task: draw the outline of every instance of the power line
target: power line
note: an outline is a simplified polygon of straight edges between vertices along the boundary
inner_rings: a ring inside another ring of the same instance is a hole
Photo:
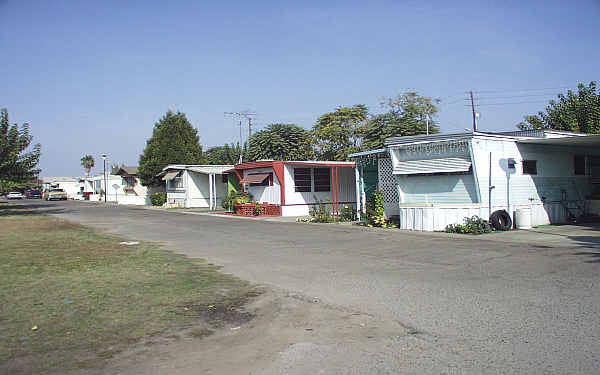
[[[499,90],[490,90],[478,91],[474,91],[474,93],[496,93],[515,92],[519,92],[540,91],[554,90],[565,89],[575,89],[571,86],[564,86],[560,87],[538,88],[519,89]]]
[[[475,104],[476,107],[479,106],[501,105],[523,104],[543,103],[547,103],[549,101],[522,101],[521,102],[517,102],[497,103],[489,103],[479,104]],[[467,107],[471,107],[471,105],[470,104],[466,104],[463,106]]]
[[[544,93],[542,94],[535,94],[521,95],[501,96],[478,97],[475,97],[476,100],[480,100],[499,99],[512,99],[517,98],[538,97],[547,97],[553,94]],[[466,101],[469,99],[462,99]]]

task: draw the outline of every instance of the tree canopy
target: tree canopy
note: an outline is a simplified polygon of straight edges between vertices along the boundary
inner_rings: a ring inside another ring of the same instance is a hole
[[[281,160],[312,160],[314,157],[314,152],[312,147],[310,133],[300,126],[293,124],[283,124],[269,124],[265,129],[253,134],[250,140],[250,160],[268,159]]]
[[[93,168],[95,165],[95,161],[92,155],[85,155],[85,156],[81,158],[81,164],[89,177],[89,175],[92,167]]]
[[[371,150],[383,148],[385,139],[391,137],[416,135],[429,133],[430,134],[439,133],[439,128],[434,118],[438,111],[437,104],[440,100],[421,96],[415,92],[408,92],[393,98],[386,98],[382,99],[381,104],[388,108],[388,112],[372,116],[360,130],[359,133],[363,138],[362,143],[362,150]]]
[[[154,126],[153,134],[147,141],[146,147],[140,157],[139,162],[138,175],[142,183],[147,186],[158,186],[163,184],[161,178],[157,176],[166,165],[171,164],[202,164],[205,160],[199,140],[198,132],[189,122],[184,113],[168,111],[165,116],[158,121]]]
[[[569,89],[566,94],[558,94],[557,100],[550,100],[544,111],[540,111],[537,115],[529,115],[524,117],[524,121],[518,124],[517,127],[522,130],[548,129],[596,134],[600,134],[600,92],[595,81],[591,81],[589,85],[579,84],[577,94]]]
[[[205,154],[206,159],[208,164],[215,165],[234,165],[238,163],[240,155],[240,152],[242,152],[244,157],[243,160],[247,160],[248,154],[247,144],[245,141],[243,148],[240,148],[239,142],[236,144],[226,144],[222,146],[215,146],[208,148]]]
[[[368,112],[368,108],[364,105],[361,104],[350,107],[338,107],[335,111],[324,114],[318,118],[312,129],[314,143],[317,155],[320,160],[346,160],[348,154],[359,151],[360,147],[360,130],[367,118]]]
[[[29,125],[26,123],[20,126],[17,124],[10,125],[7,108],[0,111],[0,182],[4,189],[23,188],[33,183],[40,170],[37,168],[41,152],[41,147],[39,143],[32,146],[31,143],[33,138],[30,134]]]

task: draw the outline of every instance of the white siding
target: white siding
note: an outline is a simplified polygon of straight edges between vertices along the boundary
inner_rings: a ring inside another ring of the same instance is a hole
[[[478,202],[477,192],[474,178],[472,173],[467,172],[462,174],[416,175],[395,175],[398,186],[398,193],[401,205],[406,204],[469,204]],[[429,153],[423,152],[405,152],[401,150],[393,150],[394,169],[403,162],[420,160],[425,161],[448,160],[461,159],[465,165],[471,162],[471,157],[467,146],[454,148],[450,147],[444,150]]]
[[[463,175],[445,175],[423,176],[396,176],[399,189],[399,193],[402,198],[400,203],[417,204],[446,204],[475,203],[477,198],[474,179],[472,174],[467,174]]]
[[[567,201],[582,201],[590,194],[592,186],[589,181],[589,176],[578,176],[574,174],[574,155],[599,155],[596,150],[545,145],[525,144],[519,144],[511,140],[474,139],[473,144],[473,151],[481,195],[481,203],[487,212],[489,192],[490,151],[492,156],[491,164],[492,168],[492,186],[495,186],[491,193],[493,209],[504,209],[511,212],[522,206],[538,205],[547,207],[551,212],[547,213],[552,223],[565,215],[556,213],[557,209],[551,207],[562,200],[563,190]],[[523,160],[537,160],[537,175],[529,175],[523,174]],[[514,169],[507,168],[509,158],[515,159],[516,165]]]
[[[191,208],[205,208],[209,207],[210,194],[209,179],[209,175],[189,170],[183,170],[182,176],[183,180],[183,187],[176,189],[170,189],[167,182],[167,203],[175,203],[182,207]],[[217,206],[219,207],[223,199],[227,193],[227,184],[222,182],[222,175],[218,174],[215,176],[217,199]]]
[[[280,189],[280,184],[278,179],[274,172],[273,168],[269,167],[264,168],[258,168],[246,170],[244,172],[244,178],[249,174],[268,173],[273,173],[273,186],[248,186],[247,192],[251,194],[254,201],[261,203],[266,202],[270,204],[281,204]]]

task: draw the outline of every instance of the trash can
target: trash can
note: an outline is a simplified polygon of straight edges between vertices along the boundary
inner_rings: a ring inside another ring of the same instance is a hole
[[[520,208],[516,210],[515,215],[515,224],[517,229],[531,229],[532,227],[532,217],[531,208],[527,207],[525,208]]]

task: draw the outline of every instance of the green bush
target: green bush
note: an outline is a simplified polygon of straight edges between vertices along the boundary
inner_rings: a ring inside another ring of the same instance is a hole
[[[343,221],[352,221],[356,219],[356,211],[353,207],[348,205],[344,205],[340,211],[340,220]]]
[[[488,233],[492,231],[492,229],[488,221],[481,218],[476,215],[469,218],[465,216],[464,224],[450,224],[445,228],[445,232],[449,233],[472,234],[477,234]]]
[[[150,195],[150,199],[153,206],[160,206],[164,205],[167,199],[167,193],[165,192],[158,192]]]
[[[334,222],[335,220],[332,213],[328,207],[323,201],[318,199],[315,197],[317,203],[310,209],[309,213],[311,217],[311,222],[323,223],[327,223]]]
[[[255,216],[259,216],[263,214],[264,212],[264,208],[260,203],[256,202],[255,201],[254,214]]]
[[[222,207],[228,210],[228,211],[232,211],[235,204],[239,204],[248,203],[252,202],[253,199],[251,195],[242,191],[236,192],[238,191],[231,191],[227,196],[222,202]]]
[[[384,215],[384,201],[383,192],[377,189],[374,193],[374,197],[367,202],[367,223],[369,226],[380,227],[387,227],[386,222]]]

